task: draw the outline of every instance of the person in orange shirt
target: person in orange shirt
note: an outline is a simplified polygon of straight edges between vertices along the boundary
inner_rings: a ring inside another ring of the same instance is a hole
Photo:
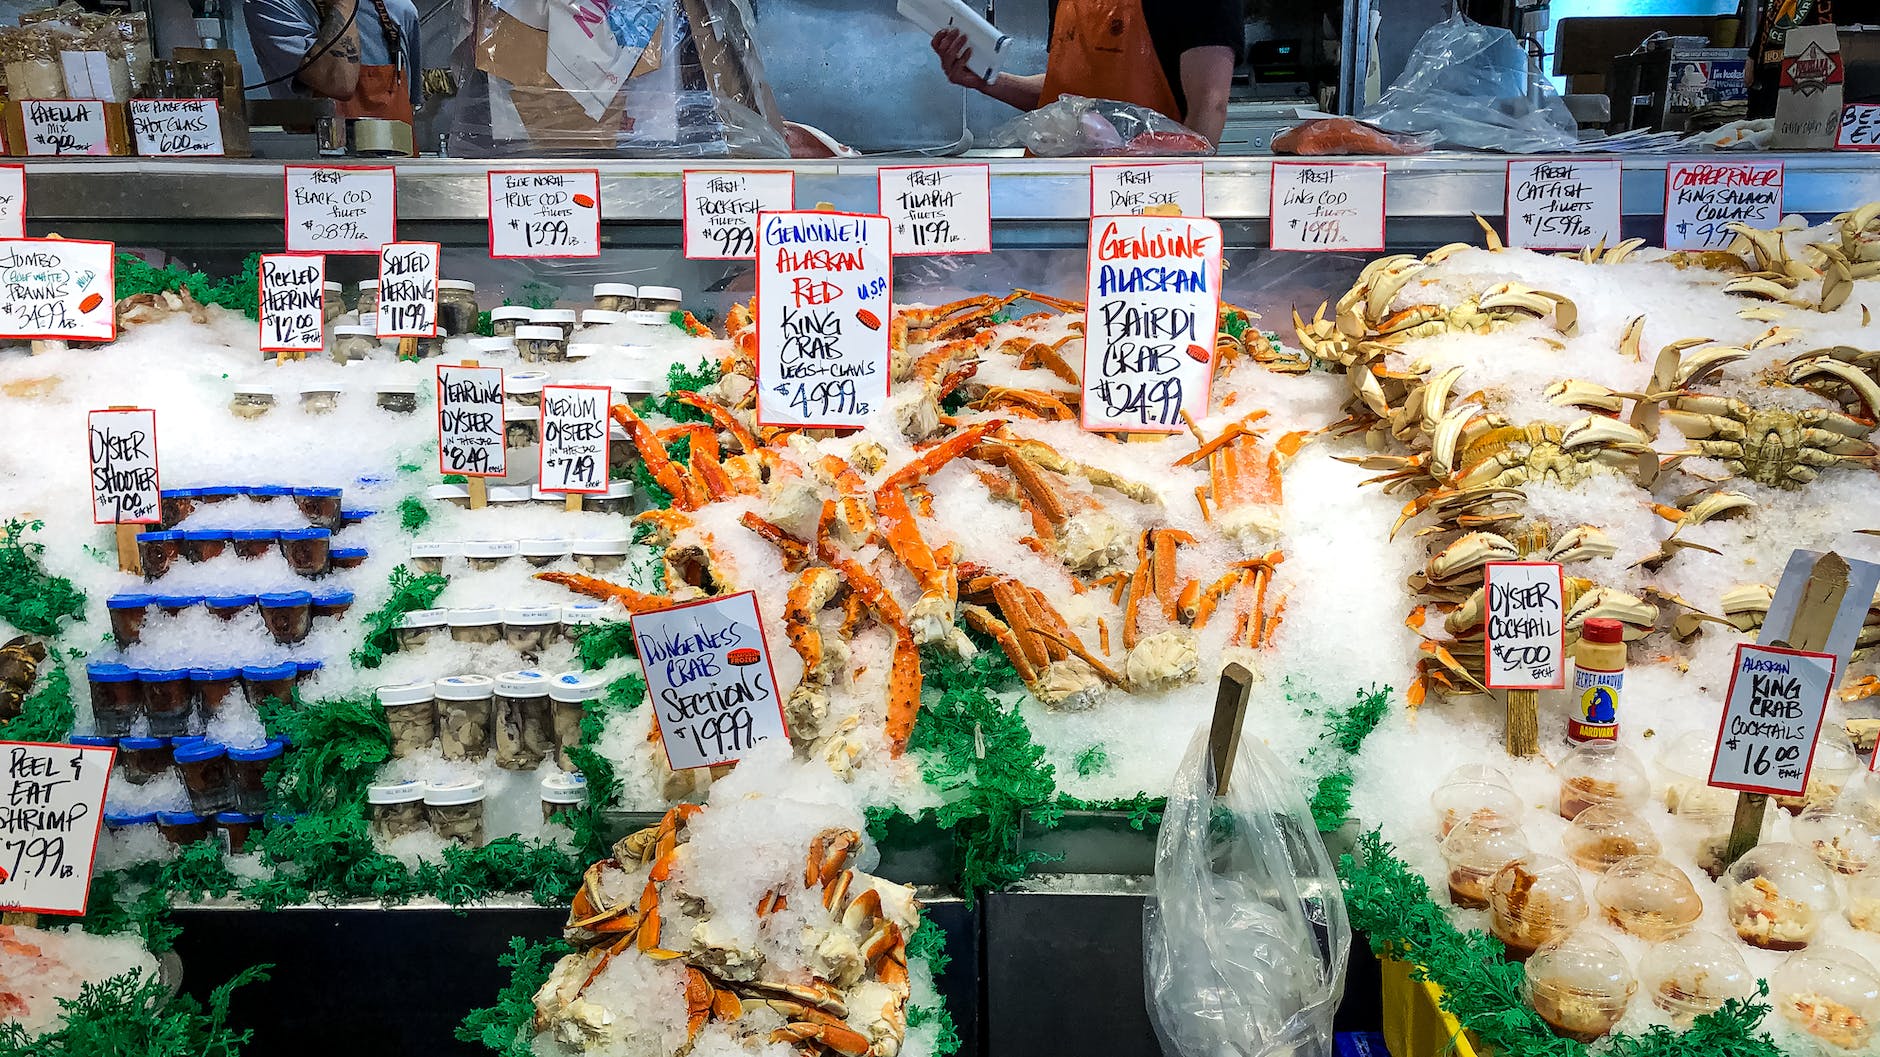
[[[1053,0],[1046,72],[1034,76],[1004,72],[991,84],[970,70],[971,50],[963,33],[950,27],[937,33],[931,43],[949,80],[1025,111],[1035,110],[1067,95],[1116,100],[1154,109],[1218,144],[1224,127],[1233,72],[1244,51],[1244,17],[1238,0]]]

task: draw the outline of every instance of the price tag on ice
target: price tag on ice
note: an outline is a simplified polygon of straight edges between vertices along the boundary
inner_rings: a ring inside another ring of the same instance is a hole
[[[441,251],[439,243],[421,242],[386,243],[380,250],[379,299],[376,318],[377,336],[381,338],[436,337],[438,326],[438,285]]]
[[[7,764],[7,809],[0,812],[0,909],[60,915],[82,915],[86,910],[95,848],[103,820],[103,805],[115,748],[16,742],[0,742]]]
[[[1316,251],[1380,251],[1384,249],[1386,167],[1381,161],[1319,164],[1278,162],[1272,168],[1270,207],[1270,245],[1273,250]]]
[[[1096,164],[1091,167],[1091,216],[1142,215],[1150,207],[1175,205],[1184,216],[1201,217],[1206,215],[1204,165],[1200,162],[1164,162],[1137,164]]]
[[[1091,220],[1081,421],[1085,429],[1172,433],[1182,431],[1181,411],[1206,416],[1220,299],[1222,236],[1219,223],[1205,218],[1182,216],[1110,216]]]
[[[24,100],[19,103],[28,156],[101,156],[110,154],[104,102],[100,100],[77,99],[73,100]]]
[[[1772,795],[1800,796],[1805,792],[1816,742],[1834,680],[1836,659],[1831,655],[1744,643],[1738,644],[1709,782],[1711,786]]]
[[[1485,565],[1486,614],[1485,619],[1486,686],[1492,689],[1521,690],[1562,689],[1565,685],[1564,612],[1564,581],[1560,564],[1533,562],[1498,562]]]
[[[88,417],[89,461],[95,524],[152,524],[160,521],[159,482],[155,413],[152,409],[91,410]]]
[[[689,259],[752,259],[756,252],[756,222],[759,212],[785,212],[794,208],[794,173],[782,171],[686,170],[683,174],[684,217],[683,222],[684,255]]]
[[[646,680],[649,700],[656,704],[656,722],[672,769],[680,770],[733,762],[758,742],[789,737],[754,591],[706,599],[631,617],[632,632]]]
[[[0,338],[114,340],[116,336],[115,297],[115,244],[108,242],[62,239],[0,239]]]
[[[892,312],[891,236],[885,216],[813,211],[759,213],[756,278],[759,330],[757,408],[761,426],[859,427],[868,415],[885,404],[889,391],[889,323]]]
[[[351,254],[378,253],[384,244],[396,241],[395,171],[390,167],[334,167],[286,166],[285,171],[285,246],[288,251]]]
[[[1837,150],[1872,151],[1880,150],[1880,104],[1863,104],[1844,105],[1837,130],[1836,146]]]
[[[504,393],[502,368],[440,364],[436,367],[440,473],[479,477],[500,477],[506,475]]]
[[[592,494],[606,492],[608,484],[611,388],[604,386],[548,385],[542,389],[539,426],[540,448],[539,482],[543,492]]]
[[[130,102],[130,115],[137,152],[146,156],[222,156],[225,152],[222,135],[219,100],[204,98],[200,99],[135,99]]]
[[[1505,210],[1508,246],[1547,250],[1575,250],[1604,242],[1612,246],[1621,241],[1621,162],[1616,159],[1543,158],[1508,161]]]
[[[264,352],[319,351],[324,348],[324,254],[263,254],[258,261],[260,350]]]
[[[1665,224],[1663,246],[1670,250],[1703,250],[1726,247],[1735,237],[1727,225],[1739,222],[1755,227],[1772,227],[1782,219],[1784,168],[1783,162],[1731,162],[1711,161],[1671,161],[1666,168]]]
[[[25,167],[17,165],[0,166],[0,238],[18,239],[24,237],[24,222],[26,210]]]
[[[889,166],[878,169],[879,211],[890,219],[897,256],[990,253],[990,165]]]
[[[567,258],[600,256],[600,196],[597,170],[570,170],[566,171],[491,171],[488,175],[490,257],[494,258]]]

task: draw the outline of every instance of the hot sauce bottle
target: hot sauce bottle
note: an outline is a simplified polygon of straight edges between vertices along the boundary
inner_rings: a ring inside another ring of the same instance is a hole
[[[1573,712],[1568,724],[1568,740],[1573,743],[1617,739],[1619,724],[1619,711],[1627,660],[1621,621],[1608,618],[1588,618],[1583,622],[1579,640],[1572,651],[1573,673]]]

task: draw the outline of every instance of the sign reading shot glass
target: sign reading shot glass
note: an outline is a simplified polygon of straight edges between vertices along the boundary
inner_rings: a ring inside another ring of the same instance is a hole
[[[438,283],[441,251],[439,244],[427,242],[386,243],[381,249],[379,275],[380,283],[377,313],[377,336],[383,338],[436,337],[438,329]]]
[[[1765,229],[1773,226],[1782,219],[1784,172],[1783,162],[1706,160],[1667,163],[1663,245],[1667,250],[1699,250],[1723,248],[1737,236],[1727,227],[1734,222]]]
[[[1158,162],[1138,164],[1096,164],[1091,167],[1091,216],[1140,215],[1152,207],[1176,206],[1182,215],[1194,217],[1205,216],[1204,166],[1202,162]]]
[[[441,364],[436,367],[440,473],[479,477],[501,477],[506,473],[503,371],[497,367],[475,367]]]
[[[107,782],[115,754],[114,748],[0,741],[7,772],[7,810],[0,812],[0,909],[62,915],[81,915],[86,911],[94,853],[102,821]]]
[[[1278,162],[1273,164],[1270,205],[1270,245],[1273,250],[1314,251],[1380,251],[1384,249],[1386,168],[1383,162],[1355,162],[1318,164]]]
[[[814,211],[761,212],[758,218],[756,285],[758,308],[758,422],[765,426],[856,427],[885,403],[889,392],[889,326],[892,316],[891,238],[887,219],[883,216]]]
[[[896,255],[907,256],[990,253],[990,165],[884,166],[878,170],[879,208],[892,224]]]
[[[786,212],[794,208],[794,173],[785,171],[686,170],[683,174],[683,254],[690,259],[752,259],[756,252],[756,223],[759,212]]]
[[[597,170],[491,171],[488,175],[489,238],[491,258],[567,258],[600,256],[600,198]]]
[[[1799,796],[1805,793],[1817,737],[1834,681],[1836,662],[1834,655],[1744,643],[1738,644],[1709,782],[1713,786],[1763,794]]]
[[[391,167],[336,167],[286,166],[285,171],[285,247],[288,251],[351,254],[376,254],[384,244],[396,241],[396,196],[395,173]]]
[[[45,100],[28,100],[19,103],[27,155],[32,156],[101,156],[110,154],[104,101],[95,99]]]
[[[1616,159],[1539,158],[1508,162],[1505,214],[1507,219],[1507,245],[1520,248],[1560,250],[1574,250],[1599,244],[1614,245],[1621,241],[1621,163]]]
[[[610,415],[610,388],[605,386],[547,385],[542,389],[539,426],[540,448],[539,482],[543,492],[592,494],[605,493],[608,487]]]
[[[158,458],[154,410],[150,409],[94,410],[88,415],[89,461],[95,524],[148,524],[160,522]]]
[[[631,617],[632,632],[671,769],[679,770],[734,762],[758,742],[789,737],[754,591],[701,600]]]
[[[259,260],[259,306],[260,350],[266,352],[318,351],[324,348],[324,254],[265,254]]]
[[[1485,565],[1485,620],[1486,686],[1492,689],[1525,690],[1562,689],[1565,685],[1564,614],[1564,581],[1560,564],[1535,562],[1498,562]]]
[[[224,154],[219,100],[203,98],[199,99],[135,99],[130,102],[130,118],[137,151],[140,155],[181,157],[220,156]]]
[[[115,308],[115,244],[108,242],[62,239],[0,239],[0,338],[114,340],[117,334]]]
[[[1182,430],[1181,411],[1206,415],[1219,310],[1222,240],[1220,224],[1206,218],[1182,216],[1115,216],[1095,218],[1091,221],[1081,421],[1085,429],[1168,433]]]

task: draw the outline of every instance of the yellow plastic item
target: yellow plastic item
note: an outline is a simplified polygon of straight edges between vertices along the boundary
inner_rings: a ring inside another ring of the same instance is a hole
[[[1397,961],[1381,960],[1383,1029],[1386,1045],[1393,1057],[1489,1057],[1478,1044],[1440,1004],[1441,988],[1432,982],[1411,979],[1409,964]]]

